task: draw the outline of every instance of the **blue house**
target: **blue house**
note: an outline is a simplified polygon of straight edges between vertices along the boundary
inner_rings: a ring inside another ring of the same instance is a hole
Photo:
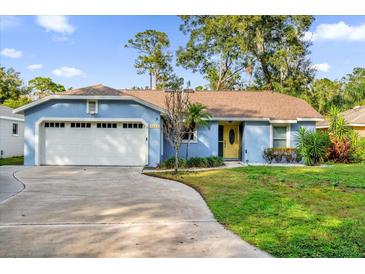
[[[133,166],[157,166],[162,160],[174,155],[174,150],[164,136],[161,114],[164,112],[166,92],[146,90],[141,91],[119,90],[101,85],[96,85],[73,90],[46,97],[16,109],[15,113],[24,114],[24,147],[25,165],[110,165]],[[190,102],[199,102],[206,106],[213,117],[209,128],[196,128],[189,149],[189,157],[221,156],[228,160],[237,160],[249,163],[261,163],[265,162],[262,156],[264,149],[270,147],[296,147],[296,134],[301,126],[315,131],[316,122],[322,120],[322,116],[303,100],[283,94],[267,91],[201,91],[197,92],[187,92]],[[182,158],[185,154],[186,144],[182,144],[180,151]]]

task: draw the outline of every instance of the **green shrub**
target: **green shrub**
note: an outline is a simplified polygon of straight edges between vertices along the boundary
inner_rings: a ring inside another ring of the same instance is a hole
[[[192,157],[187,160],[187,167],[199,167],[201,168],[208,167],[208,163],[207,158],[197,157]]]
[[[263,153],[263,157],[267,163],[271,164],[274,159],[274,157],[273,148],[266,148]]]
[[[224,159],[221,157],[216,156],[213,156],[209,157],[193,157],[185,161],[185,159],[181,158],[179,158],[179,167],[182,168],[186,167],[190,168],[194,167],[201,168],[214,167],[223,166],[224,164]],[[175,159],[174,157],[170,157],[161,163],[159,167],[162,169],[174,169]]]
[[[222,166],[224,165],[224,161],[223,157],[216,156],[206,157],[208,163],[208,167],[217,167]]]
[[[350,155],[351,161],[356,162],[365,162],[365,137],[360,137],[358,133],[354,131],[351,131],[350,136],[351,148]]]
[[[160,164],[160,168],[163,169],[173,169],[175,166],[175,157],[169,157]],[[185,159],[181,158],[179,158],[178,166],[181,168],[184,168],[186,166],[186,162]]]
[[[331,143],[328,134],[323,132],[317,131],[315,132],[309,131],[304,128],[300,128],[298,136],[298,150],[304,159],[305,165],[319,165],[324,159],[326,155],[328,149]]]

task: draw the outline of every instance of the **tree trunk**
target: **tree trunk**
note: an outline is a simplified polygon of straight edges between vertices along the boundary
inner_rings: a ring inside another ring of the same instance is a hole
[[[178,171],[178,152],[179,152],[175,147],[175,167],[174,172],[177,173]]]
[[[149,80],[150,83],[149,84],[151,91],[152,89],[152,73],[151,68],[149,72],[149,76],[150,80],[149,78],[150,82]]]
[[[273,86],[270,72],[267,65],[266,61],[261,55],[259,58],[264,74],[265,79],[268,85],[269,85],[269,88],[272,92],[273,90]]]
[[[191,138],[191,129],[189,129],[188,138],[188,140],[186,148],[186,154],[185,159],[188,160],[188,154],[189,146]]]

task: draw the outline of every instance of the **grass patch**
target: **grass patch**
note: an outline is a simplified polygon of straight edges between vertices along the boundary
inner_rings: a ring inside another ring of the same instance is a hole
[[[24,163],[24,157],[22,156],[18,156],[16,157],[12,157],[0,159],[0,166],[5,165],[23,165]]]
[[[365,257],[365,164],[353,164],[351,165],[332,165],[326,168],[320,167],[247,167],[209,171],[180,173],[176,175],[169,173],[160,173],[152,175],[180,181],[198,190],[202,195],[218,221],[247,241],[278,257]]]

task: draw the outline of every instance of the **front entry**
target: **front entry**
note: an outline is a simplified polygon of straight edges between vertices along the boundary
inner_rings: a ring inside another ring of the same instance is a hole
[[[239,159],[240,157],[240,128],[239,124],[224,124],[223,126],[222,124],[223,130],[223,158],[228,159]]]

